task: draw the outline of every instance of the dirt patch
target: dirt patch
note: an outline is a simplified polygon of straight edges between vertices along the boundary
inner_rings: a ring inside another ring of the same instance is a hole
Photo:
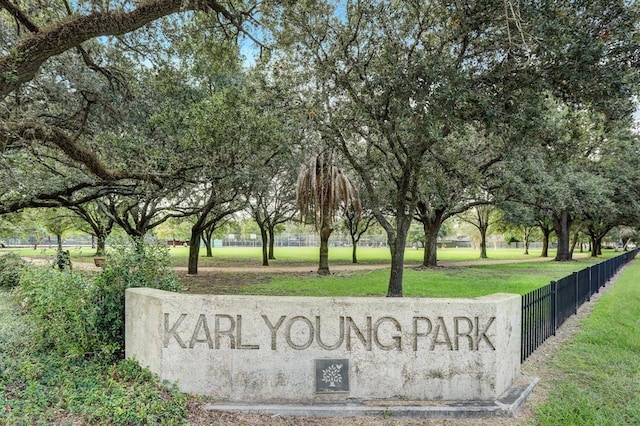
[[[179,280],[183,286],[183,292],[190,294],[238,294],[238,288],[248,286],[259,284],[267,284],[277,277],[304,277],[309,275],[307,274],[292,272],[286,272],[263,274],[257,274],[253,272],[246,272],[241,270],[233,271],[217,271],[207,270],[194,275],[189,275],[184,272],[177,271],[177,275]]]
[[[186,267],[177,267],[173,268],[183,286],[185,293],[196,294],[236,294],[239,287],[261,284],[267,284],[279,278],[305,278],[311,276],[317,276],[317,267],[312,265],[296,265],[292,266],[212,266],[198,267],[198,275],[188,275]],[[388,265],[366,264],[351,264],[347,265],[331,265],[331,275],[342,276],[347,276],[359,271],[367,271],[388,268]]]

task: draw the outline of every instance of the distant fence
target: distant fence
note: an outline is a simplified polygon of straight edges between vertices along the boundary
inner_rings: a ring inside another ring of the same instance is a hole
[[[579,307],[585,302],[590,300],[591,296],[599,291],[616,273],[623,266],[637,255],[639,249],[635,249],[572,274],[522,296],[522,320],[521,361],[526,360],[546,339],[555,334],[556,330],[563,324],[568,317],[576,313]]]

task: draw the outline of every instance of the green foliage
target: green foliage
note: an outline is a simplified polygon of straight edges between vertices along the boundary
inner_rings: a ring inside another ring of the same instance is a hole
[[[173,388],[168,388],[158,381],[157,377],[131,360],[122,360],[110,365],[96,358],[89,360],[73,359],[54,352],[48,353],[24,351],[12,356],[4,366],[5,370],[0,375],[0,406],[0,424],[109,424],[113,425],[162,424],[172,425],[187,424],[187,397]],[[5,348],[0,348],[1,356]]]
[[[20,275],[20,285],[16,293],[19,302],[32,319],[35,345],[42,350],[52,350],[71,357],[84,357],[98,354],[107,359],[124,356],[124,296],[126,288],[137,287],[149,287],[172,291],[180,291],[180,286],[173,272],[168,269],[168,250],[162,246],[134,246],[115,247],[107,258],[107,263],[102,273],[93,278],[68,270],[58,271],[47,268],[24,268]]]
[[[27,347],[31,339],[31,328],[25,320],[19,307],[15,302],[8,290],[0,288],[0,378],[2,372],[5,368],[6,363],[5,358],[10,359],[14,357],[16,353],[20,352],[23,348]]]
[[[6,82],[10,84],[14,84],[18,83],[19,80],[17,75],[14,73],[10,73],[6,72],[8,73],[3,73],[3,78]]]
[[[0,257],[0,289],[9,289],[18,286],[20,279],[20,272],[25,262],[17,255],[10,253]]]
[[[174,388],[166,388],[155,376],[132,360],[116,360],[114,356],[123,355],[124,293],[125,288],[145,286],[174,290],[180,289],[175,277],[167,268],[167,250],[158,247],[141,245],[136,247],[120,247],[113,250],[103,273],[93,278],[84,274],[68,270],[58,271],[51,268],[27,267],[20,269],[18,286],[12,298],[4,291],[0,292],[0,390],[0,424],[109,424],[120,425],[143,424],[186,424],[187,410],[186,397]]]
[[[104,347],[110,347],[114,355],[122,357],[124,353],[124,300],[126,288],[143,287],[148,287],[171,291],[178,291],[182,288],[175,275],[169,267],[169,255],[167,246],[138,244],[140,245],[124,245],[112,248],[107,257],[106,263],[101,274],[95,278],[93,298],[96,308],[95,325],[99,340]]]
[[[31,267],[23,269],[20,278],[20,285],[17,290],[16,295],[23,308],[27,311],[32,320],[35,346],[44,351],[52,351],[72,357],[82,357],[96,349],[95,333],[93,328],[95,312],[94,306],[90,303],[90,280],[83,275],[72,273],[68,271],[59,272],[52,269]]]

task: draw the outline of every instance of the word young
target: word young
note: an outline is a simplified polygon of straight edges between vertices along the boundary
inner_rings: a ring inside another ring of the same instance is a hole
[[[240,315],[217,314],[213,315],[191,315],[183,313],[176,317],[164,312],[163,337],[163,348],[176,344],[185,349],[191,349],[202,346],[211,349],[255,350],[268,349],[273,351],[285,349],[304,350],[312,347],[327,350],[345,349],[349,351],[359,346],[369,352],[375,349],[388,351],[393,350],[432,351],[437,350],[464,351],[496,350],[491,338],[495,317],[488,318],[457,316],[446,320],[441,316],[436,317],[414,316],[409,323],[403,324],[394,317],[384,316],[375,319],[369,315],[357,322],[350,316],[341,316],[328,320],[320,317],[292,316],[283,315],[278,318],[270,318],[264,314],[259,317],[244,318]]]

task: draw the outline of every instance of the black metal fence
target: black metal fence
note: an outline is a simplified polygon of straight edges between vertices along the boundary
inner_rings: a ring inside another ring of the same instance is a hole
[[[635,249],[572,274],[522,296],[522,322],[521,361],[525,360],[548,338],[553,335],[569,316],[575,314],[580,306],[587,301],[616,274],[618,270],[637,255],[639,249]]]

